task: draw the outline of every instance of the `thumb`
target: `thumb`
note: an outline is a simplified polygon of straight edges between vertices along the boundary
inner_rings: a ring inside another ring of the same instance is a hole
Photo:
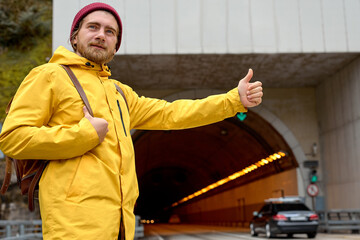
[[[248,71],[247,75],[241,80],[245,82],[245,83],[249,83],[253,76],[253,70],[250,68]]]
[[[91,117],[91,116],[87,108],[86,107],[86,106],[83,107],[84,117],[88,118]]]

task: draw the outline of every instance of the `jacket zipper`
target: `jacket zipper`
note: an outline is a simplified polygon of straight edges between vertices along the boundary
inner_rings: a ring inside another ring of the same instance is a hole
[[[117,100],[117,104],[119,109],[121,119],[124,132],[126,137],[127,137],[127,135],[124,123],[123,118],[122,112],[119,102],[119,100]]]

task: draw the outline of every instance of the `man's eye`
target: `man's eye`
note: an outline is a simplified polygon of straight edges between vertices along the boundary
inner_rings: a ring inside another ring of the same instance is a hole
[[[107,30],[107,33],[110,34],[115,35],[115,32],[111,30]]]

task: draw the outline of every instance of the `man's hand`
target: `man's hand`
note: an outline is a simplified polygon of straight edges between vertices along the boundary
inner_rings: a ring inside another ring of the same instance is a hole
[[[85,106],[84,105],[83,111],[85,116],[84,117],[88,119],[95,129],[98,135],[100,144],[104,139],[108,131],[108,122],[104,119],[100,118],[92,117]]]
[[[248,73],[244,78],[240,80],[238,86],[238,90],[241,102],[242,103],[244,107],[254,107],[258,105],[262,102],[262,98],[263,94],[262,89],[262,83],[258,81],[254,82],[255,83],[250,83],[250,81],[253,75],[253,73],[252,69],[249,69]]]

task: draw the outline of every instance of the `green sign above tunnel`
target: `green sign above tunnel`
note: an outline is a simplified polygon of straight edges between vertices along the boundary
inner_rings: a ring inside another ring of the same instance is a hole
[[[244,121],[247,116],[246,113],[240,112],[242,113],[239,113],[236,115],[237,117],[240,121]]]

